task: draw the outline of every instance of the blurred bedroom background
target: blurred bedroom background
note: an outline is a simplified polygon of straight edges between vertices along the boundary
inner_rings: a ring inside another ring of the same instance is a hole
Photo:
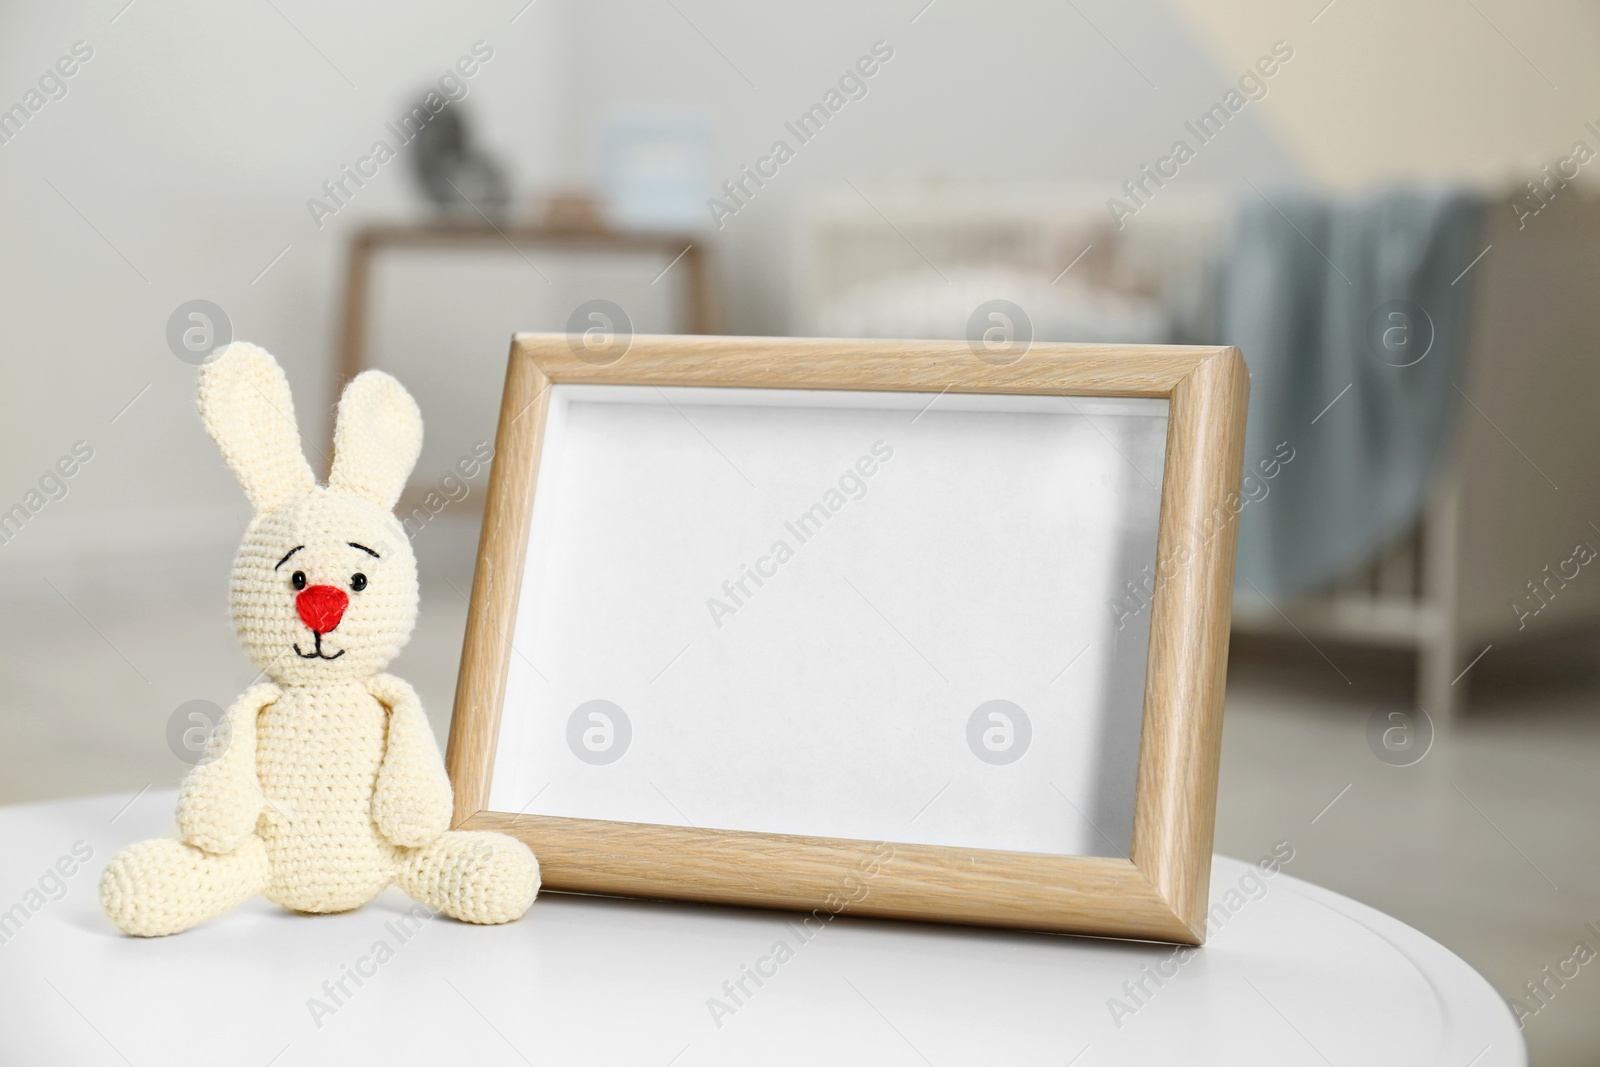
[[[1519,1011],[1536,1065],[1600,1063],[1600,975],[1544,981],[1600,917],[1600,579],[1587,572],[1600,549],[1600,163],[1600,8],[1573,0],[1292,1],[904,0],[783,6],[710,0],[500,0],[444,5],[107,2],[8,6],[0,14],[0,187],[8,207],[0,275],[0,803],[175,785],[186,767],[169,735],[187,701],[226,703],[254,677],[227,624],[226,579],[247,506],[193,413],[194,365],[213,344],[243,337],[274,351],[290,375],[313,466],[323,469],[338,384],[366,365],[397,373],[422,402],[429,438],[405,507],[424,573],[421,627],[396,669],[419,687],[441,741],[448,724],[507,342],[514,329],[904,336],[1241,344],[1254,379],[1217,849],[1248,858],[1292,840],[1293,873],[1365,901],[1432,935],[1476,966]]]

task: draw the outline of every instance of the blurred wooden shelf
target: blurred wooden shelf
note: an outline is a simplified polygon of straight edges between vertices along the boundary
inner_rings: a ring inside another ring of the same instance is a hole
[[[372,265],[379,253],[393,249],[448,248],[492,250],[534,248],[568,252],[606,252],[663,255],[686,274],[684,320],[689,334],[714,334],[720,331],[712,289],[708,249],[704,241],[690,234],[630,232],[582,224],[549,224],[430,221],[426,222],[370,224],[356,231],[350,240],[341,315],[335,391],[365,368]]]

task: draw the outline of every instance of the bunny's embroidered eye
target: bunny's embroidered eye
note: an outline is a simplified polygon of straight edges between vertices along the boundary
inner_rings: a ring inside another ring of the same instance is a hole
[[[305,589],[307,584],[307,578],[304,572],[296,570],[291,577],[291,583],[294,589],[301,590]]]
[[[368,581],[367,577],[363,574],[358,572],[352,575],[350,582],[351,589],[358,592],[366,588]]]

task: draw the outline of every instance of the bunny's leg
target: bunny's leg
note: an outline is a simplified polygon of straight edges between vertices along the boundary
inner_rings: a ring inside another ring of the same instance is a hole
[[[268,864],[262,839],[251,833],[229,853],[211,853],[175,839],[154,839],[134,844],[116,855],[104,870],[99,887],[101,902],[108,917],[128,935],[159,936],[178,932],[228,911],[252,895],[262,892],[268,883]]]
[[[530,849],[521,842],[504,834],[481,831],[453,831],[442,834],[432,844],[403,852],[396,881],[400,888],[415,900],[461,921],[483,924],[496,924],[518,919],[533,902],[540,884],[538,863]]]

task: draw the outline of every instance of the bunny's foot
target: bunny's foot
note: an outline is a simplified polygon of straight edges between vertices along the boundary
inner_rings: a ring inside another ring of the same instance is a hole
[[[99,884],[100,899],[107,916],[125,933],[137,936],[159,936],[179,932],[228,911],[246,899],[263,891],[268,881],[267,857],[263,841],[252,833],[228,853],[210,853],[175,839],[153,839],[134,844],[116,855],[106,867]]]
[[[538,863],[529,847],[505,834],[481,831],[454,831],[445,833],[429,845],[411,851],[402,860],[396,884],[413,899],[461,921],[482,924],[498,924],[518,919],[532,904],[540,884]]]

